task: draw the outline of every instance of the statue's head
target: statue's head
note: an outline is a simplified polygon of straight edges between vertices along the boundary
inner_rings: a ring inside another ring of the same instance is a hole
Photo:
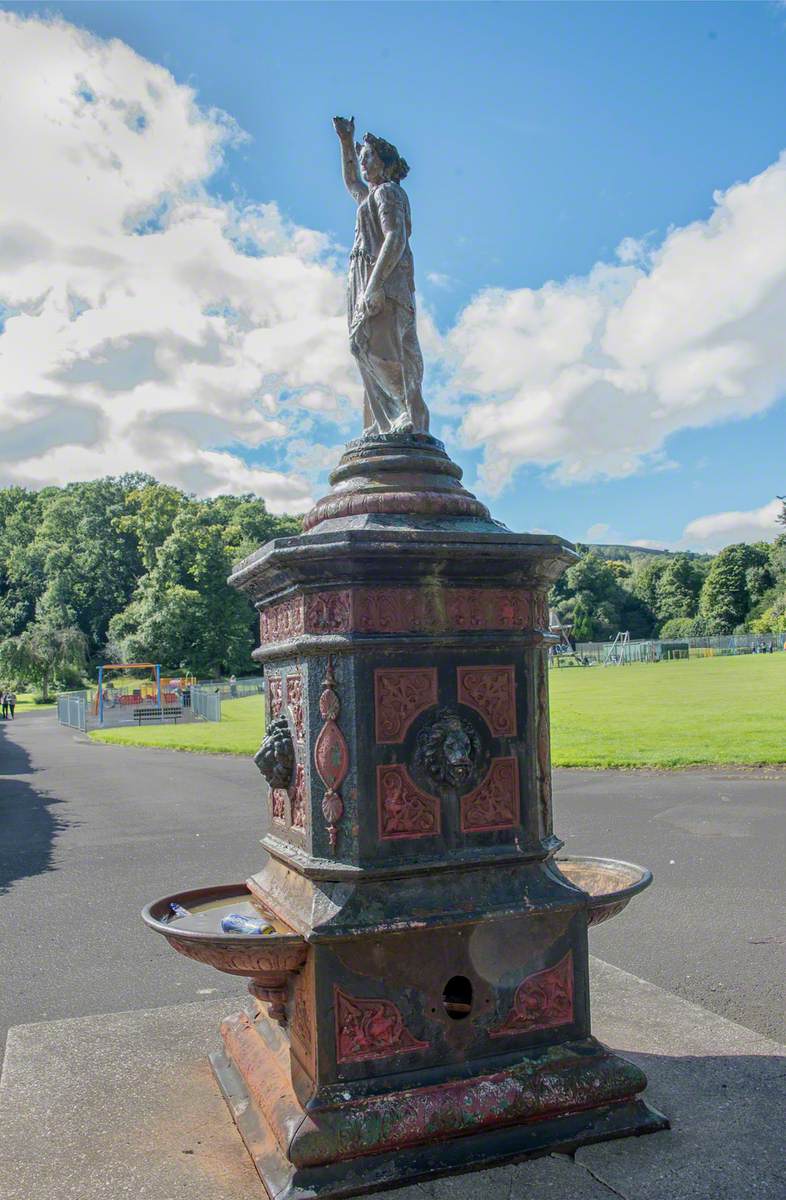
[[[481,752],[480,740],[473,726],[457,713],[448,709],[440,709],[433,720],[419,735],[417,755],[418,764],[435,783],[460,789],[468,784],[476,772]]]
[[[409,171],[408,165],[393,144],[366,131],[362,143],[356,144],[362,174],[368,183],[375,184],[388,181],[401,182],[407,175]]]

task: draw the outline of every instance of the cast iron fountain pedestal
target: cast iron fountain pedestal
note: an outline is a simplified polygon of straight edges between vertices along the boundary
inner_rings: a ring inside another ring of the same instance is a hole
[[[576,555],[559,537],[510,533],[461,487],[459,470],[433,437],[412,434],[379,436],[350,443],[332,479],[334,490],[311,511],[304,535],[272,541],[239,566],[231,580],[259,609],[267,695],[267,735],[256,761],[268,779],[267,863],[246,885],[261,908],[275,915],[280,932],[269,939],[178,933],[160,921],[166,901],[150,907],[148,918],[180,951],[251,978],[257,1015],[238,1014],[222,1024],[224,1051],[212,1056],[214,1071],[268,1193],[277,1200],[341,1196],[667,1126],[642,1100],[645,1075],[590,1036],[587,926],[619,911],[652,877],[640,867],[594,859],[554,861],[561,844],[552,829],[548,694],[548,588]],[[275,995],[265,995],[263,955]]]

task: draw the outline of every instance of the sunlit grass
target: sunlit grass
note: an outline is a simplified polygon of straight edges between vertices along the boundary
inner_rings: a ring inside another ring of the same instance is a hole
[[[552,761],[555,766],[614,767],[677,767],[698,764],[786,763],[786,653],[672,661],[655,664],[551,670],[550,675],[552,723]],[[95,740],[120,744],[153,746],[207,753],[253,754],[261,743],[264,721],[263,697],[253,696],[222,703],[222,722],[121,728],[93,733]]]

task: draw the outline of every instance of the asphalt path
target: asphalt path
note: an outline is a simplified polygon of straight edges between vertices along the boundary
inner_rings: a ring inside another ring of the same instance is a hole
[[[180,957],[140,922],[139,910],[146,901],[180,889],[244,879],[260,866],[263,821],[260,778],[250,760],[96,744],[57,725],[52,712],[31,712],[0,726],[0,1048],[9,1025],[181,1003],[238,992],[238,981]],[[599,957],[771,1037],[784,1040],[785,927],[783,922],[786,773],[766,769],[758,771],[615,772],[555,771],[555,823],[568,852],[604,855],[646,864],[655,871],[656,883],[619,917],[591,933],[591,950]]]

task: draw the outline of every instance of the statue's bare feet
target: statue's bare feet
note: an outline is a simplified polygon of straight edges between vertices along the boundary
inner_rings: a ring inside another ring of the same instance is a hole
[[[408,414],[401,414],[391,426],[391,431],[397,433],[410,433],[414,432],[414,426]]]

